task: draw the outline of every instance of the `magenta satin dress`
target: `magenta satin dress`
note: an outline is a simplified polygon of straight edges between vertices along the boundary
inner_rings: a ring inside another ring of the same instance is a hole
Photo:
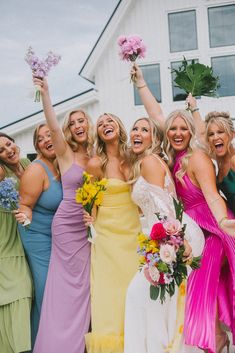
[[[176,177],[176,173],[180,168],[180,161],[186,152],[180,152],[176,157],[173,173],[178,197],[183,202],[185,211],[202,229],[206,238],[200,269],[193,271],[190,276],[188,281],[187,290],[185,318],[184,332],[186,344],[198,347],[204,349],[208,349],[208,353],[216,353],[215,340],[215,328],[216,308],[218,303],[219,320],[227,325],[231,330],[233,337],[233,343],[235,340],[235,239],[222,231],[218,226],[216,221],[209,208],[201,190],[191,182],[188,176],[184,175],[185,186],[182,185]],[[222,266],[225,256],[228,261]],[[230,212],[229,216],[234,217]]]
[[[75,200],[75,190],[82,185],[82,181],[83,169],[75,163],[66,171],[62,177],[63,199],[54,217],[52,225],[52,249],[46,285],[43,301],[38,333],[33,353],[83,353],[85,348],[85,342],[84,335],[88,332],[90,320],[90,244],[87,239],[87,232],[83,220],[83,208],[81,204],[77,204]]]

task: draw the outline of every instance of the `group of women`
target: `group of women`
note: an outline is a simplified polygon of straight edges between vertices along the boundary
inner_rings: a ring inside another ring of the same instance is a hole
[[[176,110],[165,119],[160,106],[147,87],[140,69],[135,63],[130,73],[136,77],[135,83],[149,117],[137,119],[130,133],[130,144],[122,121],[113,114],[105,113],[98,118],[96,125],[95,145],[93,139],[93,129],[90,117],[82,110],[69,111],[60,130],[50,99],[48,85],[45,79],[33,78],[34,83],[41,87],[42,103],[47,123],[37,126],[34,135],[34,145],[39,157],[27,167],[28,161],[20,158],[18,148],[13,139],[0,132],[0,181],[9,176],[18,180],[20,195],[20,208],[12,214],[0,208],[1,225],[0,260],[1,285],[0,290],[0,346],[3,353],[23,352],[46,353],[89,353],[162,353],[166,351],[173,353],[192,352],[203,350],[208,353],[221,353],[226,346],[228,353],[230,343],[226,330],[230,330],[235,341],[235,216],[235,149],[233,145],[234,127],[230,116],[226,113],[213,112],[208,114],[205,121],[201,119],[195,100],[190,94],[187,101],[191,113],[185,110]],[[138,271],[137,234],[142,229],[147,235],[156,221],[156,212],[171,217],[175,216],[173,198],[178,198],[184,203],[183,221],[186,225],[184,260],[202,254],[201,266],[189,275],[185,292],[185,284],[175,290],[175,294],[163,303],[150,299],[148,282],[143,271]],[[82,205],[75,202],[75,190],[82,185],[84,169],[96,179],[108,178],[101,206],[90,215],[83,210]],[[88,242],[86,228],[90,223],[94,224],[98,236],[92,245]],[[217,177],[211,157],[217,159],[218,169]],[[32,222],[27,228],[22,225],[28,217]]]

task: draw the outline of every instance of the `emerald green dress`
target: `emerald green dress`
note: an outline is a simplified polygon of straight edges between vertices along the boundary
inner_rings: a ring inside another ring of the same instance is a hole
[[[31,277],[20,238],[17,227],[17,223],[14,216],[10,212],[0,208],[0,352],[5,353],[12,353],[25,352],[31,350],[30,323],[30,315],[32,295],[32,286]],[[14,177],[17,181],[17,189],[19,185],[19,180],[11,170],[4,166],[0,166],[4,169],[6,177]],[[25,168],[30,162],[26,159],[21,159],[21,165]]]
[[[222,182],[218,183],[218,186],[219,188],[224,194],[227,199],[227,202],[228,206],[233,212],[235,215],[235,171],[234,171],[231,169],[230,169],[227,175],[223,178]]]

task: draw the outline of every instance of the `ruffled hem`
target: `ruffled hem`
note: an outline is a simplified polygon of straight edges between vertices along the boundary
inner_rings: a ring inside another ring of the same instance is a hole
[[[86,347],[87,353],[123,353],[124,349],[124,336],[122,335],[101,335],[93,333],[88,333],[85,337],[86,343]]]

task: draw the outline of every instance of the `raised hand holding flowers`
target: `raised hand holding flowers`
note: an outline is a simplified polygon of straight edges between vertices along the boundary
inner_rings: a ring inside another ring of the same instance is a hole
[[[25,60],[29,65],[32,71],[34,76],[42,79],[46,76],[47,76],[51,68],[57,65],[61,58],[60,56],[53,53],[52,51],[48,52],[47,56],[45,60],[39,59],[35,54],[32,48],[33,47],[29,47],[25,57]],[[41,95],[40,86],[36,86],[36,88],[34,100],[36,102],[40,102],[41,99]]]
[[[146,51],[146,47],[141,38],[137,35],[131,35],[127,36],[121,35],[118,39],[118,44],[120,48],[119,54],[121,59],[122,60],[134,63],[138,58],[144,58],[145,56]],[[134,83],[136,79],[135,74],[132,74],[131,79]]]

